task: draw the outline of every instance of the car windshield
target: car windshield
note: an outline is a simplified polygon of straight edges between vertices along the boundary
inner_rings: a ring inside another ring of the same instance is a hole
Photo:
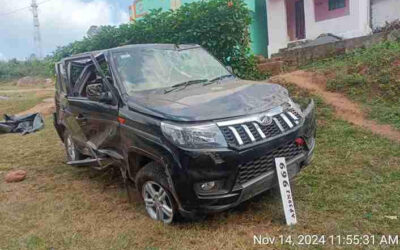
[[[221,76],[230,75],[229,71],[219,62],[205,50],[199,47],[181,50],[175,49],[136,48],[114,53],[114,59],[118,73],[128,93],[128,94],[140,91],[161,88],[165,88],[191,81],[199,83],[217,78]]]

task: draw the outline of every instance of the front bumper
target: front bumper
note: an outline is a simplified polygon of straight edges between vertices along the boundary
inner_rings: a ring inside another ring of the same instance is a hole
[[[178,200],[179,207],[181,212],[184,216],[190,216],[201,213],[211,213],[225,210],[235,206],[277,185],[277,177],[275,173],[275,167],[271,165],[271,157],[281,157],[281,155],[276,153],[277,149],[294,143],[295,139],[300,137],[305,139],[306,145],[300,150],[286,156],[289,175],[292,179],[304,166],[308,165],[312,158],[315,145],[315,137],[316,125],[314,104],[312,103],[304,112],[304,120],[302,124],[288,133],[269,141],[250,147],[241,150],[231,149],[210,152],[188,151],[179,149],[177,152],[179,164],[174,164],[171,173],[171,177],[174,184],[175,196]],[[240,167],[252,162],[261,162],[269,161],[269,168],[250,178],[244,178],[244,181],[239,181],[240,171]],[[206,194],[199,193],[194,186],[198,183],[207,182],[209,181],[219,181],[223,183],[217,192]],[[288,152],[284,147],[283,152]],[[265,159],[266,154],[269,158]]]
[[[201,199],[213,200],[215,204],[211,204],[199,207],[199,211],[207,213],[217,212],[225,210],[236,206],[243,202],[252,198],[274,187],[278,186],[278,182],[275,170],[271,170],[266,173],[259,176],[260,177],[255,178],[235,189],[233,189],[231,193],[224,195],[204,197],[198,197]],[[309,152],[305,153],[299,155],[287,162],[287,165],[289,177],[291,179],[305,167],[312,160],[315,144],[315,140],[313,140],[313,145]],[[232,200],[233,202],[223,205],[219,205],[224,200]]]

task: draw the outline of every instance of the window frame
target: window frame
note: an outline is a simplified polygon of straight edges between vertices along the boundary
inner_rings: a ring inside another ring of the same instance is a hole
[[[68,86],[68,95],[71,96],[75,96],[74,93],[76,86],[80,85],[80,81],[81,81],[83,76],[85,72],[86,64],[88,64],[89,61],[92,61],[90,57],[88,56],[84,57],[78,58],[68,60],[63,63],[66,65],[67,65],[67,76],[68,82],[67,80]],[[72,81],[71,71],[73,66],[82,67],[82,70],[78,77],[74,83]],[[82,61],[83,60],[88,60],[88,62],[83,63],[78,61]]]
[[[57,73],[56,82],[56,88],[57,92],[64,93],[68,92],[67,91],[66,84],[66,80],[67,78],[65,68],[63,64],[61,63],[57,63],[55,67],[56,69],[56,75]]]
[[[338,9],[346,8],[346,0],[328,0],[328,10],[330,11],[334,11]]]

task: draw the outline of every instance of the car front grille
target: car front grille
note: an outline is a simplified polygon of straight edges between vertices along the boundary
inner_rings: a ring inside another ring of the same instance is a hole
[[[229,146],[238,147],[246,146],[250,144],[265,140],[281,134],[295,128],[299,125],[302,116],[293,109],[290,109],[286,111],[271,117],[273,121],[267,125],[263,125],[259,120],[250,121],[242,123],[236,123],[229,125],[219,126]]]
[[[302,153],[304,148],[302,146],[298,146],[293,142],[291,142],[274,150],[268,154],[260,157],[251,161],[249,161],[243,164],[239,165],[239,172],[236,181],[237,184],[243,184],[253,179],[274,169],[275,167],[275,158],[280,157],[285,157],[285,160],[288,161],[292,159]]]

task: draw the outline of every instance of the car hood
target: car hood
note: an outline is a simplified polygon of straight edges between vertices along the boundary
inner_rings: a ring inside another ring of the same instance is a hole
[[[204,86],[202,83],[188,86],[185,88],[180,87],[172,92],[165,93],[164,89],[150,90],[137,92],[128,97],[128,106],[135,110],[165,119],[176,121],[204,121],[241,116],[257,113],[271,109],[284,103],[289,101],[288,93],[286,89],[279,85],[263,82],[258,82],[233,79],[227,79],[220,82]]]

